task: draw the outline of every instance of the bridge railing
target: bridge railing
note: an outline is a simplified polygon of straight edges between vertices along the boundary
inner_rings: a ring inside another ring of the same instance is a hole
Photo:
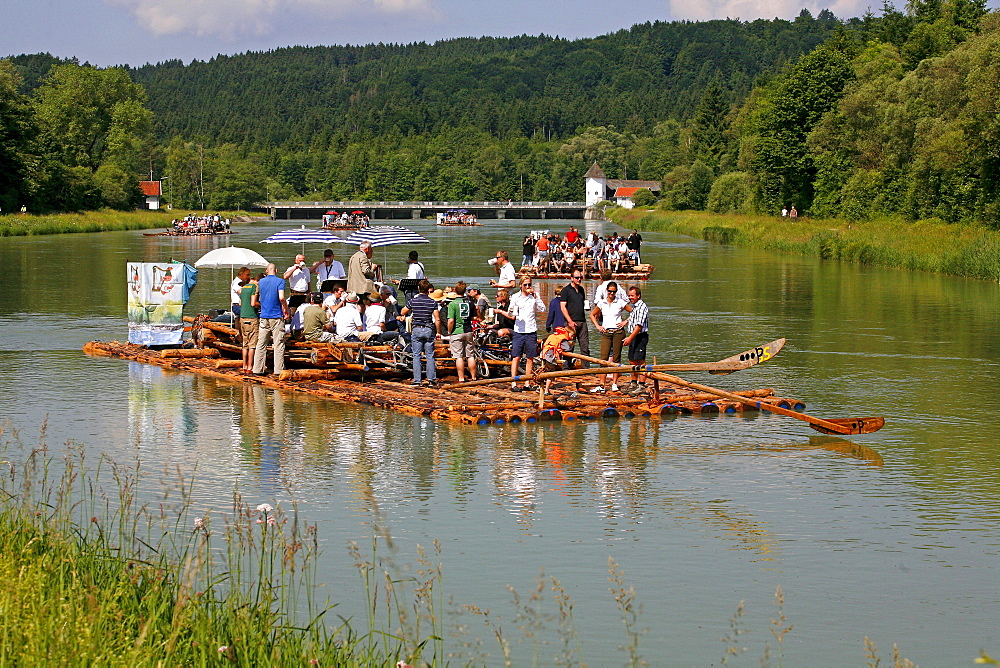
[[[572,202],[508,201],[369,201],[313,201],[298,200],[294,201],[277,201],[265,202],[257,205],[266,208],[318,208],[341,209],[352,208],[356,209],[371,208],[502,208],[579,208],[586,207],[586,202]]]

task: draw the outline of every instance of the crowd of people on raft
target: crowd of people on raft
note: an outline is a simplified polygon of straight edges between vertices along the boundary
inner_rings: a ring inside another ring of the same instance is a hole
[[[522,257],[521,268],[531,273],[569,273],[579,267],[585,274],[593,271],[602,272],[608,270],[614,273],[629,271],[641,264],[641,252],[642,237],[636,229],[627,236],[619,236],[617,231],[603,237],[594,230],[582,237],[576,227],[571,227],[563,237],[557,234],[534,232],[525,236],[522,245]]]
[[[474,214],[463,211],[449,211],[442,215],[440,213],[437,224],[442,225],[464,225],[473,226],[478,225],[478,217]]]
[[[370,218],[367,214],[361,213],[345,213],[340,214],[328,213],[322,215],[322,227],[325,228],[340,227],[338,228],[349,227],[361,228],[370,226]]]
[[[223,219],[218,213],[210,215],[196,216],[193,214],[189,214],[180,219],[173,219],[171,223],[173,233],[182,235],[189,234],[212,234],[227,233],[231,231],[231,220],[228,218]]]
[[[602,270],[602,280],[590,296],[583,290],[584,271],[579,267],[569,268],[569,283],[556,290],[556,296],[546,305],[535,291],[531,275],[517,275],[506,251],[501,249],[488,262],[497,274],[489,285],[497,289],[495,304],[479,288],[460,281],[446,288],[436,288],[427,278],[417,250],[408,254],[406,279],[376,283],[380,267],[371,261],[372,245],[364,242],[350,258],[346,270],[330,248],[321,259],[309,264],[301,253],[281,275],[273,263],[255,278],[247,266],[240,269],[231,286],[233,312],[237,317],[243,352],[243,372],[264,376],[268,343],[273,347],[273,373],[284,370],[285,341],[291,338],[320,343],[400,344],[412,352],[412,386],[438,386],[435,342],[447,340],[459,382],[477,380],[477,345],[488,337],[510,352],[511,391],[540,391],[530,380],[537,359],[546,371],[572,367],[575,361],[564,355],[579,346],[582,355],[590,357],[590,327],[600,336],[600,359],[620,364],[624,348],[630,365],[645,365],[648,330],[648,310],[639,285],[625,286],[612,279],[612,268]],[[637,396],[646,392],[646,374],[633,372],[630,385],[618,386],[618,373],[608,373],[591,393],[618,392]],[[524,374],[518,374],[522,358],[526,364]],[[547,380],[544,392],[550,391],[551,380]],[[545,332],[539,346],[542,327]]]

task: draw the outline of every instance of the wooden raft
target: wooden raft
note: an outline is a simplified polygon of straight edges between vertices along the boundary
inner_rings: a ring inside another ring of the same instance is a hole
[[[612,272],[612,279],[618,282],[639,281],[648,280],[653,272],[653,266],[649,264],[640,264],[635,267],[630,267],[627,271]],[[537,279],[553,279],[569,281],[571,273],[567,271],[561,272],[549,271],[541,272],[534,266],[525,266],[518,271],[519,275],[528,276]],[[593,280],[601,280],[600,272],[593,266],[593,261],[587,259],[583,278]]]
[[[423,416],[442,421],[479,425],[560,420],[657,416],[679,414],[749,413],[759,411],[756,407],[660,382],[658,396],[635,397],[614,393],[596,395],[587,391],[594,383],[588,379],[579,394],[568,391],[575,388],[575,383],[557,381],[539,409],[537,392],[512,393],[506,384],[464,388],[449,388],[455,377],[445,377],[445,382],[435,388],[410,386],[410,377],[381,377],[366,372],[360,380],[358,369],[346,369],[335,374],[325,372],[322,378],[308,377],[299,370],[291,369],[280,376],[258,376],[242,374],[239,360],[218,359],[218,349],[179,349],[182,353],[165,350],[151,350],[146,347],[128,343],[91,341],[82,350],[89,355],[115,357],[242,383],[255,383],[291,391],[303,392],[337,401],[379,406],[405,414]],[[754,398],[756,402],[797,410],[805,409],[804,404],[795,400],[776,397],[773,389],[756,389],[733,394]],[[621,381],[626,382],[628,376],[623,374]]]

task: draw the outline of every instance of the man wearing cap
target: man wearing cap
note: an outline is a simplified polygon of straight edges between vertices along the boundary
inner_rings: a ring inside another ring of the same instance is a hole
[[[310,272],[309,268],[305,263],[305,256],[299,253],[295,258],[295,263],[284,272],[283,278],[289,281],[289,289],[292,294],[306,294],[309,292]]]
[[[490,306],[488,299],[483,295],[478,287],[474,286],[469,286],[467,289],[467,294],[475,304],[476,317],[481,320],[485,320]]]
[[[337,279],[345,279],[347,275],[341,262],[335,259],[334,251],[331,249],[324,250],[324,258],[314,263],[311,267],[311,272],[317,276],[317,291],[328,293],[332,292],[333,288],[332,283],[326,283]]]
[[[371,262],[373,251],[371,243],[366,241],[360,244],[359,249],[349,260],[348,273],[348,283],[347,288],[348,292],[353,292],[357,295],[371,293],[375,288],[373,280],[376,274],[377,264]]]
[[[334,316],[334,321],[336,334],[343,340],[349,342],[357,342],[361,340],[359,335],[364,328],[360,311],[358,307],[359,297],[355,292],[348,292],[345,298],[344,304],[337,310]]]
[[[477,375],[476,360],[474,354],[473,331],[473,319],[475,312],[475,303],[466,296],[466,285],[462,280],[455,284],[455,298],[449,303],[447,313],[448,332],[450,336],[450,351],[456,363],[458,382],[464,382],[465,360],[468,360],[469,376],[471,380],[476,380]]]
[[[418,285],[418,294],[400,311],[403,316],[412,314],[412,359],[413,379],[411,385],[427,384],[432,386],[436,385],[436,369],[434,357],[434,344],[440,325],[440,315],[437,302],[427,295],[433,287],[429,281],[422,279]],[[426,383],[421,382],[422,363],[421,354],[426,360]]]
[[[258,300],[260,312],[257,347],[254,354],[253,371],[255,375],[266,375],[264,371],[268,343],[273,343],[273,370],[276,375],[284,369],[285,331],[285,321],[290,315],[284,292],[285,281],[276,275],[276,266],[271,262],[266,268],[265,277],[258,282]]]
[[[314,342],[336,342],[341,339],[332,332],[326,312],[322,305],[323,295],[319,292],[311,294],[310,303],[304,310],[302,315],[304,336],[307,341]]]

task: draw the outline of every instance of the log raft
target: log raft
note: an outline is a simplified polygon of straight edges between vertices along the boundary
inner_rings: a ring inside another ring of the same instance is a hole
[[[537,392],[511,392],[506,383],[473,387],[452,387],[456,378],[447,375],[438,387],[412,387],[409,376],[368,367],[363,363],[343,360],[335,367],[316,368],[313,358],[297,350],[289,354],[289,369],[280,375],[255,376],[242,373],[238,360],[222,359],[218,355],[233,356],[232,344],[212,339],[212,329],[232,329],[207,323],[205,349],[180,348],[178,352],[157,350],[130,343],[91,341],[82,348],[86,354],[124,359],[180,370],[240,383],[254,383],[290,391],[302,392],[336,401],[378,406],[401,413],[455,423],[484,425],[552,420],[585,420],[601,418],[648,417],[682,414],[755,413],[759,408],[661,382],[654,395],[635,397],[617,393],[595,394],[589,392],[595,381],[589,377],[557,380],[551,393],[540,399]],[[734,393],[753,398],[757,404],[768,404],[799,411],[805,407],[802,402],[776,396],[774,390],[767,388]],[[439,381],[442,372],[450,373],[439,365]]]

